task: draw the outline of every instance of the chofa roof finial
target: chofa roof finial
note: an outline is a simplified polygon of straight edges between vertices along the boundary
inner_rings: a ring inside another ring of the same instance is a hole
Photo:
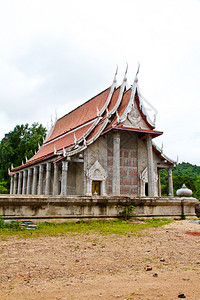
[[[140,63],[138,61],[138,66],[137,71],[135,76],[135,80],[133,81],[137,82],[138,81],[138,77],[137,76],[139,72],[140,68]]]
[[[126,68],[124,76],[124,79],[122,80],[126,81],[127,79],[126,75],[128,70],[128,63],[126,63]]]
[[[116,84],[117,80],[116,78],[118,71],[118,65],[116,65],[116,72],[115,73],[113,82],[115,82]]]

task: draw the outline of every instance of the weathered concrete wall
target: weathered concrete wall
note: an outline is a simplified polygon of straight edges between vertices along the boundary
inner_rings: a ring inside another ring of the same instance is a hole
[[[96,161],[98,161],[107,173],[107,137],[105,136],[102,137],[100,137],[93,143],[84,151],[84,194],[88,193],[87,192],[86,190],[87,182],[87,173],[88,171]]]
[[[166,217],[171,218],[180,218],[184,209],[185,218],[192,218],[196,217],[195,212],[195,204],[199,202],[194,198],[176,198],[178,197],[170,198],[166,197],[164,198],[158,197],[154,198],[144,197],[146,198],[132,197],[105,197],[97,196],[99,197],[85,196],[37,196],[31,195],[27,196],[19,195],[0,195],[0,215],[9,220],[16,220],[30,219],[38,221],[52,220],[64,221],[72,219],[93,218],[114,218],[119,217],[119,214],[124,205],[134,205],[136,209],[135,213],[136,217],[143,218],[147,217],[156,218]]]
[[[120,195],[129,196],[129,195],[133,196],[137,196],[138,194],[138,155],[137,151],[138,145],[138,138],[136,134],[135,133],[121,132],[120,135]]]

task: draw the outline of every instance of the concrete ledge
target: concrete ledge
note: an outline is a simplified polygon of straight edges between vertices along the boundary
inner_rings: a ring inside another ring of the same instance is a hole
[[[0,213],[6,220],[15,220],[32,219],[36,221],[54,221],[52,220],[62,221],[82,219],[98,219],[117,218],[122,210],[123,206],[132,205],[136,206],[135,214],[137,218],[176,218],[180,219],[182,214],[184,214],[186,218],[196,218],[195,210],[195,206],[199,201],[194,198],[182,197],[184,198],[174,197],[156,197],[152,198],[148,197],[133,197],[113,196],[109,197],[105,196],[46,196],[37,195],[39,196],[31,195],[0,195]]]

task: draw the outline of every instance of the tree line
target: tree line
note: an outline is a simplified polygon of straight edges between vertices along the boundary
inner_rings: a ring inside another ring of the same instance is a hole
[[[182,162],[175,167],[173,169],[173,179],[174,195],[176,195],[176,191],[181,188],[184,183],[187,187],[193,191],[193,195],[192,196],[200,200],[200,166],[193,165],[189,163]],[[168,194],[168,174],[167,170],[161,170],[161,190],[162,196],[167,196]]]
[[[35,153],[38,149],[40,144],[41,146],[46,135],[46,128],[41,125],[37,123],[33,123],[30,127],[29,124],[15,126],[14,130],[5,135],[5,137],[1,140],[0,145],[0,194],[9,193],[10,180],[10,176],[8,174],[8,169],[11,169],[11,165],[16,167],[26,162],[26,159],[30,159]]]

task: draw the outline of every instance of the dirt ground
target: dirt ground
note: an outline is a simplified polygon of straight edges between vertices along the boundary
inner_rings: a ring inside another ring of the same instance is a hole
[[[96,234],[83,235],[79,234],[54,237],[43,237],[35,239],[26,239],[10,238],[0,242],[0,299],[14,299],[18,300],[25,299],[55,299],[59,300],[78,299],[178,299],[178,295],[184,294],[187,299],[200,299],[200,224],[193,224],[186,220],[172,223],[159,228],[152,228],[141,231],[135,236],[128,236],[114,235],[104,236]]]

